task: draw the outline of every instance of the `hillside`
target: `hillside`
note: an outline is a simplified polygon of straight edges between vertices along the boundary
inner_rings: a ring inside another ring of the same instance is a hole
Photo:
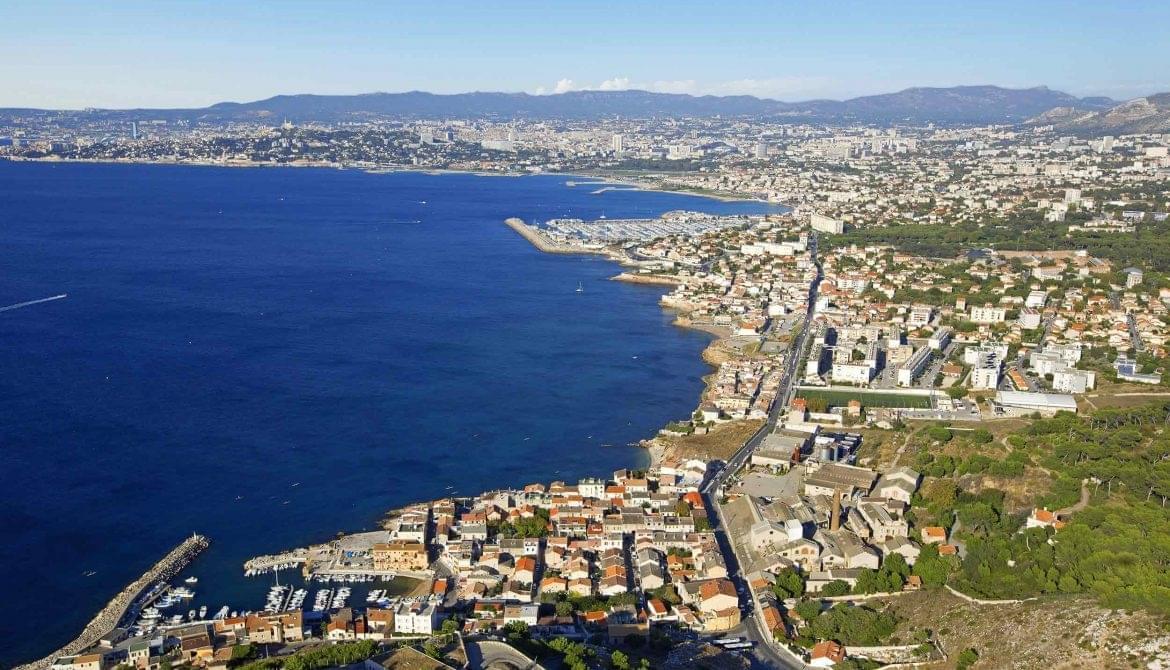
[[[1106,109],[1093,111],[1087,109],[1062,106],[1048,111],[1032,119],[1033,124],[1054,124],[1057,129],[1071,133],[1089,135],[1147,133],[1159,133],[1170,132],[1170,93],[1162,93],[1124,102]]]
[[[352,95],[282,95],[251,102],[226,102],[199,109],[145,109],[64,111],[17,109],[0,109],[0,120],[41,116],[66,121],[71,119],[128,121],[143,117],[209,123],[287,119],[296,122],[330,122],[412,118],[467,118],[587,120],[611,117],[774,117],[817,122],[856,121],[860,122],[1015,123],[1060,107],[1090,112],[1103,109],[1115,101],[1098,98],[1079,98],[1043,87],[1016,90],[992,86],[963,86],[948,88],[911,88],[895,93],[860,97],[842,101],[818,100],[794,103],[748,96],[698,96],[630,90],[618,91],[576,91],[553,95],[489,92],[438,94],[417,91]]]

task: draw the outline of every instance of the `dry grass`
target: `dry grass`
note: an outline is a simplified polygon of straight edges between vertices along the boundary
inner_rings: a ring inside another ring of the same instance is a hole
[[[863,437],[857,453],[859,464],[880,470],[888,468],[893,462],[898,448],[902,446],[911,430],[904,432],[874,428],[852,429]]]
[[[744,420],[730,422],[718,425],[707,434],[701,435],[696,434],[682,437],[658,436],[653,441],[665,447],[665,457],[715,459],[725,460],[735,453],[763,424],[763,420]]]
[[[1161,632],[1157,620],[1144,613],[1127,614],[1104,609],[1086,597],[1054,597],[1010,605],[971,605],[943,590],[910,594],[889,600],[891,609],[901,621],[895,635],[907,640],[915,631],[926,628],[934,631],[951,660],[932,664],[931,668],[954,668],[954,658],[965,648],[975,648],[980,655],[975,669],[996,668],[1062,670],[1077,668],[1113,669],[1143,667],[1151,652],[1133,650],[1144,640],[1157,640]]]
[[[1096,409],[1103,409],[1107,408],[1120,409],[1142,406],[1160,400],[1170,399],[1170,390],[1164,387],[1130,383],[1118,383],[1102,382],[1096,390],[1078,398],[1078,410],[1082,412],[1090,412]]]

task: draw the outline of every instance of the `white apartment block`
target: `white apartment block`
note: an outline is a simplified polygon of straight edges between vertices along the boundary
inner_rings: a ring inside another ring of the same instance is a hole
[[[813,230],[833,234],[841,234],[844,229],[844,223],[834,218],[816,213],[812,213],[810,219],[810,224]]]
[[[970,308],[970,317],[971,321],[981,324],[1001,323],[1005,321],[1007,312],[1006,308],[996,306],[986,305],[984,306],[974,306]]]
[[[831,378],[833,382],[842,382],[856,384],[860,385],[867,384],[872,380],[875,368],[867,362],[863,361],[854,363],[834,363],[831,372]]]
[[[971,388],[977,390],[994,390],[999,386],[1002,363],[1001,358],[993,351],[981,351],[971,373]]]

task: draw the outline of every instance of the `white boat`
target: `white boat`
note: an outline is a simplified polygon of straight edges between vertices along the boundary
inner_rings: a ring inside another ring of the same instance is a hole
[[[578,293],[582,293],[583,291],[583,286],[581,282],[579,282],[576,291]]]
[[[188,584],[195,584],[198,582],[198,578],[194,576],[190,576],[183,581]]]

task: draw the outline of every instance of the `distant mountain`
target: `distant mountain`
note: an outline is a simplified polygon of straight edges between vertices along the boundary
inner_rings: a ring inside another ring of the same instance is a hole
[[[199,109],[87,110],[83,112],[53,112],[45,110],[0,110],[0,119],[22,116],[50,115],[59,119],[77,115],[126,121],[144,118],[211,122],[254,121],[334,122],[402,118],[594,119],[619,116],[630,118],[669,117],[782,117],[797,120],[835,122],[858,122],[1015,123],[1059,107],[1094,112],[1117,103],[1106,98],[1080,98],[1046,88],[1010,89],[993,86],[964,86],[948,88],[911,88],[896,93],[860,97],[842,101],[820,100],[792,103],[749,96],[698,96],[630,90],[618,91],[577,91],[554,95],[531,95],[523,93],[478,92],[455,94],[436,94],[416,91],[401,93],[374,93],[358,95],[283,95],[252,102],[226,102]]]
[[[1091,135],[1141,133],[1170,133],[1170,93],[1161,93],[1127,101],[1102,110],[1094,111],[1069,107],[1058,107],[1035,117],[1032,122],[1038,124],[1051,124],[1061,131],[1077,134]]]
[[[1106,108],[1116,102],[1107,98],[1080,98],[1042,86],[1028,89],[1008,89],[995,86],[961,86],[946,88],[910,88],[896,93],[859,97],[839,103],[821,103],[817,110],[822,114],[836,113],[843,117],[869,121],[896,121],[978,123],[1017,122],[1058,107],[1092,110]]]

